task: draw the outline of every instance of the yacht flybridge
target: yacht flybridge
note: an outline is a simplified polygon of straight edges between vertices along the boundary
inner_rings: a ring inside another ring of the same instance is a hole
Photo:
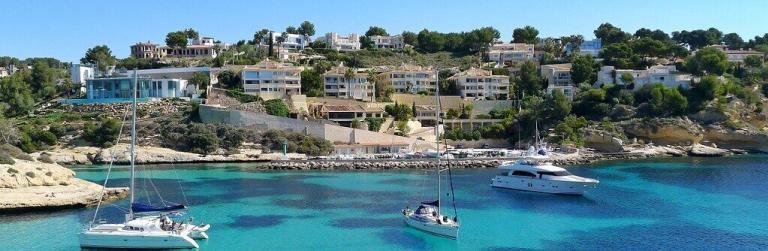
[[[153,249],[200,248],[195,239],[208,239],[206,232],[211,225],[194,225],[191,218],[182,219],[187,208],[184,204],[169,204],[163,201],[163,206],[157,207],[150,205],[135,202],[135,171],[136,113],[137,77],[134,73],[133,91],[132,118],[130,157],[131,168],[130,183],[130,207],[123,223],[115,224],[108,224],[104,223],[94,224],[101,202],[97,206],[93,219],[87,229],[79,235],[80,246],[84,248],[108,248],[131,249]],[[105,179],[109,180],[109,170]],[[113,167],[110,162],[109,168]]]
[[[491,186],[501,188],[556,194],[581,195],[587,190],[594,188],[599,182],[598,180],[577,176],[569,173],[566,169],[552,165],[549,161],[549,157],[544,150],[536,151],[532,146],[526,155],[519,160],[503,162],[498,168],[503,172],[492,179]]]
[[[440,110],[439,88],[435,91],[436,101],[436,122],[435,126],[436,140],[436,150],[433,155],[437,160],[437,168],[436,172],[437,180],[437,201],[422,202],[415,211],[407,207],[401,211],[404,219],[407,225],[416,229],[439,236],[454,239],[458,238],[459,225],[457,216],[451,218],[441,213],[441,174],[447,171],[448,181],[452,183],[450,168],[441,169],[440,140],[439,126],[440,116],[439,118]],[[456,207],[453,202],[454,215],[457,215]],[[451,184],[451,198],[454,198],[453,189]]]

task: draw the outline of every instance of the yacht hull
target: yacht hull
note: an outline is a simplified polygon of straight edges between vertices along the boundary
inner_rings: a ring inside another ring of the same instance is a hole
[[[193,239],[186,235],[170,234],[157,234],[135,233],[121,233],[117,232],[107,233],[92,233],[86,232],[79,235],[80,245],[83,248],[108,248],[131,249],[180,249],[199,248],[199,246]]]
[[[453,239],[457,239],[458,235],[458,226],[454,225],[438,224],[435,222],[428,222],[419,220],[404,214],[404,220],[407,225],[413,228],[435,235],[442,237]]]
[[[575,195],[583,195],[585,191],[589,190],[597,186],[597,182],[586,182],[566,181],[548,180],[536,179],[507,176],[496,176],[496,177],[492,179],[491,187],[528,191],[554,194]]]

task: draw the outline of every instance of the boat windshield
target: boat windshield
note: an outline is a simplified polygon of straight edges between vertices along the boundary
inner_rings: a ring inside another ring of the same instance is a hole
[[[541,175],[558,176],[566,176],[573,175],[567,171],[557,171],[553,172],[539,171],[540,172],[536,172]]]

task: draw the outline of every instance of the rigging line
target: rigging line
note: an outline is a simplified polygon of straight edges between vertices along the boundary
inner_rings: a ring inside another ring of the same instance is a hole
[[[152,172],[150,172],[150,178],[148,179],[150,184],[152,187],[154,191],[157,195],[159,199],[164,206],[167,206],[166,202],[162,196],[154,183],[152,178],[153,176]],[[146,167],[145,170],[147,169]]]
[[[446,159],[446,163],[448,170],[449,183],[451,191],[451,196],[454,213],[455,218],[458,219],[458,215],[456,205],[455,198],[455,194],[452,177],[452,171],[451,166],[450,159]],[[447,141],[447,140],[444,136],[443,138],[444,142],[447,147]],[[446,147],[446,152],[447,150],[447,148]]]
[[[103,183],[102,188],[96,208],[94,214],[90,223],[89,224],[89,228],[91,228],[96,219],[103,200],[104,195],[106,191],[107,184],[109,180],[115,157],[114,156],[114,148],[110,149],[110,154],[112,157],[108,166],[107,173],[105,179]],[[126,106],[126,110],[124,114],[124,118],[119,131],[118,136],[115,140],[114,146],[118,144],[122,134],[125,122],[127,119],[128,111],[130,106]],[[128,192],[132,193],[135,191],[130,191]]]

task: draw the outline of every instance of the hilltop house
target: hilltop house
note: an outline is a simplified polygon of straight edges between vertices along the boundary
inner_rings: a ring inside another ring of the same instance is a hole
[[[547,80],[547,88],[546,92],[550,93],[555,90],[561,90],[566,97],[570,100],[573,100],[576,89],[572,80],[570,72],[572,64],[568,63],[566,64],[561,64],[541,65],[541,76]]]
[[[459,90],[460,94],[462,98],[484,99],[507,99],[509,94],[509,76],[503,75],[493,75],[491,71],[474,68],[471,68],[466,71],[460,72],[447,79],[450,81],[455,81]]]
[[[396,67],[380,67],[381,75],[392,87],[396,93],[416,93],[423,92],[434,93],[436,89],[437,79],[437,74],[434,69],[420,66],[403,64],[403,65]]]
[[[286,98],[291,95],[297,95],[301,94],[301,78],[300,73],[303,68],[294,66],[290,64],[277,62],[269,60],[265,60],[254,66],[246,66],[241,72],[241,76],[244,92],[248,94],[257,95],[265,100]]]
[[[741,49],[737,50],[732,50],[723,45],[713,45],[713,47],[721,51],[726,54],[728,62],[732,62],[743,63],[745,58],[749,56],[756,56],[760,57],[764,59],[766,58],[766,53],[750,49],[746,50]]]
[[[392,36],[371,36],[369,37],[373,43],[375,48],[382,49],[394,49],[401,50],[405,48],[406,46],[404,39],[401,35],[396,35]]]
[[[326,33],[324,37],[319,37],[316,41],[320,42],[324,42],[327,46],[327,48],[332,49],[338,51],[355,51],[360,50],[361,45],[360,44],[358,35],[354,33],[351,33],[346,36],[342,36],[334,32],[329,32],[331,33]]]
[[[497,42],[492,44],[486,54],[489,61],[499,63],[497,64],[503,65],[531,60],[535,60],[535,53],[533,44],[518,43],[509,43]]]
[[[335,67],[323,74],[324,92],[324,96],[327,97],[346,98],[360,100],[372,100],[374,96],[374,84],[368,82],[368,74],[364,72],[359,72],[348,67],[341,66]],[[354,77],[348,79],[347,73],[348,71],[354,73]]]
[[[612,66],[603,66],[597,74],[597,80],[593,86],[599,86],[603,84],[613,84],[625,86],[635,85],[632,89],[636,90],[647,84],[661,83],[665,86],[674,88],[680,86],[687,88],[689,87],[693,76],[690,74],[678,72],[674,65],[655,65],[644,70],[622,69],[616,69]],[[625,83],[622,79],[623,74],[629,74],[634,80],[630,83]]]
[[[87,99],[71,99],[63,102],[70,103],[74,104],[81,103],[100,103],[127,102],[132,99],[133,77],[107,77],[103,78],[86,79]],[[137,81],[138,90],[137,96],[142,102],[151,99],[190,97],[196,94],[197,87],[189,84],[187,80],[179,79],[155,79],[145,76],[138,76]]]
[[[580,55],[588,55],[594,58],[598,58],[600,51],[602,48],[602,44],[600,39],[595,39],[591,40],[583,41],[578,47],[577,53]],[[567,43],[565,49],[566,55],[571,55],[576,47],[573,43]]]
[[[304,36],[297,34],[287,34],[287,37],[283,43],[281,44],[278,43],[278,38],[282,36],[283,32],[272,32],[272,40],[275,47],[279,46],[284,49],[293,50],[298,50],[302,49],[308,45],[308,41]],[[262,45],[268,45],[269,41],[266,37],[262,42]]]
[[[130,46],[131,56],[135,58],[161,59],[172,58],[216,58],[221,51],[227,48],[227,44],[217,43],[210,37],[200,37],[202,38],[193,39],[190,44],[189,44],[184,47],[175,47],[163,46],[149,42],[144,43],[140,42]]]

